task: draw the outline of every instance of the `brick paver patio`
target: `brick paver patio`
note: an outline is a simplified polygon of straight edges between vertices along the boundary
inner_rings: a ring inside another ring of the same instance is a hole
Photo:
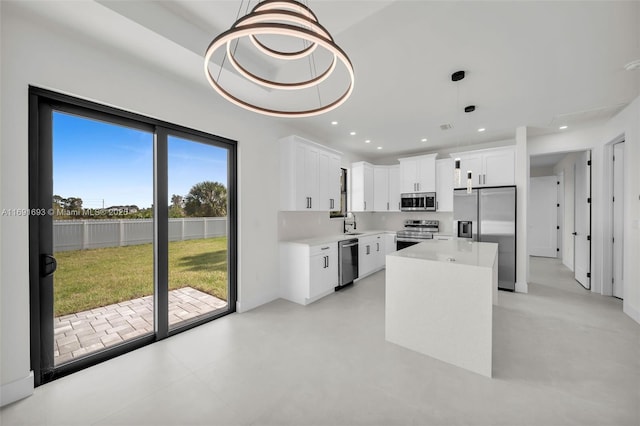
[[[105,348],[153,331],[153,296],[145,296],[120,303],[54,318],[55,364],[57,365],[92,352]],[[182,321],[188,320],[227,306],[227,302],[190,287],[169,291],[169,324],[172,325]]]

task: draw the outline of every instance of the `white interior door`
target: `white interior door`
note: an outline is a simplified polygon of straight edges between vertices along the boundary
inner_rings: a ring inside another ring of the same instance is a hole
[[[624,230],[623,228],[624,218],[623,208],[624,204],[624,169],[625,165],[624,160],[624,142],[614,145],[613,180],[613,192],[614,196],[613,201],[613,296],[620,298],[624,297],[623,290],[624,285],[623,278],[623,252]]]
[[[533,256],[552,257],[557,258],[557,181],[555,176],[531,177],[529,191],[530,196],[528,220],[528,236],[529,254]]]
[[[591,175],[590,174],[590,151],[586,151],[577,156],[575,167],[574,204],[574,275],[576,280],[586,289],[590,289],[590,222],[591,208],[590,199],[591,195],[590,184]]]
[[[558,249],[557,252],[557,256],[559,259],[563,259],[563,252],[565,243],[563,239],[564,228],[565,202],[564,179],[564,172],[560,172],[557,176],[557,201],[558,199],[557,208],[557,245]]]

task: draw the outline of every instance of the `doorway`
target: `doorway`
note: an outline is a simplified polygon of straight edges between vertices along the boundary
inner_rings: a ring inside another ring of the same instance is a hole
[[[36,386],[235,311],[236,283],[236,142],[79,99],[36,88],[30,88],[30,191],[30,231],[31,360]]]

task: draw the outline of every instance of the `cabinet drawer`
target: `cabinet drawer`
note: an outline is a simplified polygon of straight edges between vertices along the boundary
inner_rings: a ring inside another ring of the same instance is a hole
[[[337,243],[329,243],[327,244],[319,245],[310,247],[310,256],[318,255],[319,254],[323,253],[327,254],[331,252],[337,251]]]

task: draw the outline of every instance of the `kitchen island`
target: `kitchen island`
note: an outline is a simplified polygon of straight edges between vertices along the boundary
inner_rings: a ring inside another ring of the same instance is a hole
[[[497,303],[498,269],[498,244],[455,239],[446,241],[430,240],[387,255],[386,266],[385,333],[386,340],[440,360],[469,370],[488,377],[492,376],[492,306]]]

